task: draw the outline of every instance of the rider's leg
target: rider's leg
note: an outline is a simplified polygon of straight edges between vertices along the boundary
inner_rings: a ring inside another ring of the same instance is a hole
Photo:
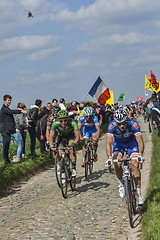
[[[143,205],[143,197],[141,195],[141,173],[139,167],[138,161],[134,159],[137,155],[133,155],[132,153],[132,158],[131,162],[133,173],[133,175],[136,187],[137,197],[137,204],[139,205]]]
[[[114,169],[117,177],[122,184],[123,181],[122,179],[123,175],[123,170],[121,165],[123,164],[119,162],[116,163],[114,163]],[[122,159],[122,156],[120,152],[119,154],[115,154],[113,157],[113,161],[115,159]]]
[[[75,150],[75,154],[74,156],[73,151],[71,148],[69,151],[70,155],[71,163],[72,161],[72,166],[75,165],[76,167],[76,152]],[[69,145],[71,145],[74,141],[75,140],[71,140],[70,142],[69,140]]]
[[[123,164],[119,162],[116,163],[114,163],[114,169],[117,177],[119,181],[119,187],[118,185],[119,189],[119,193],[121,198],[125,197],[124,196],[124,188],[123,184],[124,186],[123,174],[123,170],[121,165]],[[113,159],[122,159],[122,154],[120,153],[118,154],[113,155]]]
[[[97,154],[97,146],[98,148],[97,140],[97,136],[95,133],[92,137],[93,148],[94,152],[94,161],[95,163],[98,159]]]
[[[131,160],[131,162],[133,173],[134,179],[136,186],[139,185],[141,185],[141,173],[139,168],[139,164],[138,164],[137,160]]]

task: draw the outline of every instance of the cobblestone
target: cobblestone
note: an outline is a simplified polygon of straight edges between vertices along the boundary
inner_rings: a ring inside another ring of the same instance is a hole
[[[78,152],[77,169],[78,174],[77,179],[77,185],[75,193],[70,190],[67,200],[63,198],[60,189],[57,184],[53,167],[50,168],[25,181],[19,186],[13,188],[11,194],[4,198],[0,199],[0,210],[1,214],[0,223],[0,239],[3,240],[25,240],[32,239],[30,240],[52,239],[79,240],[96,239],[100,240],[107,239],[114,239],[112,234],[114,228],[113,224],[120,208],[122,203],[118,193],[118,183],[115,174],[108,174],[104,166],[106,159],[106,134],[99,140],[98,153],[98,161],[94,165],[94,172],[86,181],[84,177],[84,168],[81,167],[82,155],[81,151]]]

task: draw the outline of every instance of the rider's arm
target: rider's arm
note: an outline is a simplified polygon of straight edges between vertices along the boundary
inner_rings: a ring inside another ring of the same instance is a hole
[[[74,143],[77,144],[79,140],[80,136],[80,131],[79,130],[74,132],[75,136],[75,140]]]
[[[80,140],[82,138],[81,131],[82,124],[78,123],[79,135],[80,133]]]
[[[51,127],[52,126],[47,125],[46,130],[46,138],[48,142],[49,140],[50,133]]]
[[[49,139],[49,145],[52,146],[53,146],[53,141],[55,134],[55,132],[50,132]]]
[[[135,137],[138,144],[139,153],[143,154],[144,149],[144,145],[143,141],[142,136],[141,134],[137,135]]]
[[[111,136],[107,135],[107,139],[106,148],[106,152],[108,157],[112,156],[112,150],[113,140],[113,136]]]
[[[97,139],[99,139],[100,135],[100,125],[95,125],[95,126],[97,130]]]

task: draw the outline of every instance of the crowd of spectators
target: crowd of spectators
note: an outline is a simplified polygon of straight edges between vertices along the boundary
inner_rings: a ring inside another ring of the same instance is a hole
[[[1,108],[0,115],[0,130],[3,140],[3,158],[6,164],[11,162],[8,156],[11,137],[14,139],[18,146],[17,151],[17,155],[13,158],[12,162],[18,162],[26,156],[25,148],[26,136],[28,130],[30,138],[30,155],[36,157],[37,155],[35,150],[36,142],[36,138],[40,143],[40,151],[42,155],[45,154],[46,148],[46,144],[49,140],[49,136],[51,127],[53,121],[57,119],[57,112],[60,110],[68,110],[70,117],[77,121],[78,121],[79,117],[83,115],[83,111],[85,107],[92,107],[94,113],[98,118],[100,125],[109,124],[113,119],[113,111],[119,108],[123,108],[127,110],[129,114],[130,118],[134,118],[135,121],[139,114],[146,115],[150,105],[152,105],[152,116],[158,127],[160,136],[160,120],[158,123],[157,116],[157,111],[155,109],[157,102],[159,107],[159,98],[152,96],[146,103],[140,102],[137,103],[133,102],[131,104],[123,106],[116,103],[111,106],[108,104],[100,105],[99,103],[81,102],[72,101],[70,104],[66,104],[64,98],[60,98],[59,103],[57,99],[53,99],[52,102],[48,102],[46,106],[42,106],[42,100],[36,99],[34,104],[30,106],[28,110],[25,104],[21,102],[17,104],[17,109],[12,111],[9,107],[11,103],[12,97],[9,95],[5,95],[3,98],[4,103]],[[160,107],[159,109],[159,115],[160,113]]]

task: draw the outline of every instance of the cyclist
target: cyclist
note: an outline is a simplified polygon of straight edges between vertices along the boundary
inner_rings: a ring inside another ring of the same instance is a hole
[[[51,130],[50,132],[49,143],[51,147],[54,145],[54,140],[58,134],[58,138],[56,143],[56,147],[60,146],[65,146],[66,141],[68,141],[68,145],[73,147],[78,143],[80,134],[78,129],[77,124],[72,118],[69,118],[68,111],[66,110],[61,110],[57,113],[58,119],[59,120],[55,120],[52,124]],[[69,150],[70,154],[70,158],[72,162],[72,175],[74,178],[77,174],[76,169],[76,153],[74,157],[74,155],[71,149]],[[58,160],[60,163],[61,155],[61,151],[58,151]],[[53,151],[54,156],[55,156],[55,152]]]
[[[106,166],[108,165],[108,161],[112,161],[112,156],[114,160],[115,159],[122,159],[123,153],[124,153],[124,149],[128,148],[128,154],[131,159],[131,163],[137,191],[137,202],[138,206],[143,204],[143,199],[141,195],[141,175],[138,162],[134,159],[136,158],[140,158],[142,163],[144,161],[143,156],[144,146],[142,136],[141,134],[139,125],[133,120],[128,118],[128,112],[122,109],[119,109],[115,111],[114,115],[114,119],[109,125],[108,129],[107,138],[106,151],[108,156],[108,160],[106,162]],[[123,177],[123,171],[121,165],[123,163],[117,162],[119,163],[114,163],[114,169],[119,181],[119,192],[121,197],[124,197]],[[112,151],[112,145],[113,147],[113,154]]]
[[[93,147],[94,153],[94,162],[96,162],[98,160],[96,150],[97,152],[98,140],[100,136],[100,125],[98,121],[98,119],[93,113],[93,111],[91,107],[85,107],[83,111],[83,116],[80,117],[78,121],[78,128],[80,131],[80,140],[84,141],[83,142],[83,146],[82,150],[83,156],[83,162],[81,165],[83,168],[85,165],[85,160],[84,162],[85,154],[85,147],[87,142],[84,140],[87,139],[91,136],[92,136]],[[82,138],[81,129],[83,125],[83,136]]]

